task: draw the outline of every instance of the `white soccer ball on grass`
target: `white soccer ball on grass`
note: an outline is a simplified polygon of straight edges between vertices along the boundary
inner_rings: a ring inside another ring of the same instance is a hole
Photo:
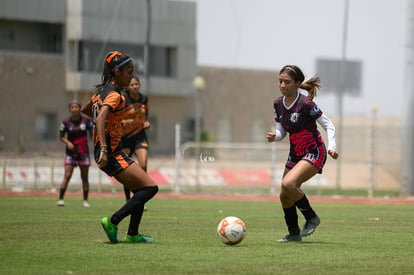
[[[240,243],[244,238],[246,234],[246,228],[245,224],[240,218],[233,216],[228,216],[220,221],[217,228],[217,233],[220,241],[227,245],[235,245]]]

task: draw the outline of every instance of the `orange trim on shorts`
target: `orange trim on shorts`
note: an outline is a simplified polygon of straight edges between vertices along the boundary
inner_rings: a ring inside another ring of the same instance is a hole
[[[109,175],[110,176],[114,176],[122,171],[131,165],[134,161],[125,154],[122,152],[118,152],[120,153],[110,154],[108,156],[108,163],[106,167],[100,169]]]
[[[130,160],[127,161],[123,155],[119,154],[118,153],[115,157],[115,158],[122,170],[123,170],[129,166],[130,166]]]

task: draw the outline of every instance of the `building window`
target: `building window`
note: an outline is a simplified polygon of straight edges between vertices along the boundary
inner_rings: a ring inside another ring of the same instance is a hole
[[[191,118],[186,121],[186,124],[184,129],[183,142],[191,141],[195,141],[195,119],[193,118]]]
[[[35,137],[36,141],[43,141],[56,140],[57,138],[57,116],[55,113],[47,112],[40,112],[36,114],[35,127]]]
[[[102,61],[107,53],[115,49],[129,56],[133,59],[135,66],[135,72],[138,74],[143,74],[145,68],[144,59],[144,46],[135,44],[113,43],[107,43],[103,49],[101,42],[87,41],[72,41],[69,45],[71,54],[77,55],[76,60],[73,66],[75,71],[100,73],[102,70]],[[150,76],[167,77],[177,77],[177,47],[171,47],[151,46],[149,53],[149,61],[148,68]]]
[[[48,47],[47,51],[49,52],[53,52],[58,53],[63,52],[62,47],[62,33],[60,32],[55,31],[50,33],[49,33],[47,38],[48,42]]]
[[[141,45],[132,44],[114,43],[107,43],[103,49],[102,46],[102,42],[84,41],[79,41],[78,46],[76,41],[70,44],[74,48],[72,52],[74,53],[78,52],[77,63],[77,67],[74,69],[84,72],[94,72],[101,73],[103,61],[107,53],[116,49],[122,53],[127,55],[133,59],[135,67],[135,72],[142,72],[142,63],[144,47]],[[76,47],[79,47],[79,50],[75,50]]]
[[[182,136],[183,142],[190,141],[196,141],[196,132],[195,134],[196,128],[196,120],[193,118],[191,118],[186,121],[186,124],[183,135]],[[207,133],[204,129],[204,122],[203,118],[201,118],[200,123],[200,141],[206,141],[204,138],[205,133]]]
[[[11,42],[15,40],[15,34],[13,30],[7,29],[3,29],[1,30],[0,31],[0,40],[3,42]]]
[[[50,53],[54,54],[63,52],[63,25],[61,24],[30,22],[15,20],[10,20],[0,19],[0,49],[12,51]]]
[[[171,48],[167,48],[167,61],[166,59],[167,65],[167,76],[172,77],[176,77],[177,75],[177,49],[175,48],[169,47]]]
[[[174,47],[167,47],[153,46],[150,48],[149,67],[149,73],[151,76],[172,77],[177,77],[177,49]]]
[[[217,125],[217,140],[220,142],[232,142],[232,124],[230,118],[227,116],[223,116],[219,118]]]

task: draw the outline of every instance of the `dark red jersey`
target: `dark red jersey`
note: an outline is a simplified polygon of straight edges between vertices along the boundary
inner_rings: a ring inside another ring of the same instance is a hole
[[[89,154],[88,141],[88,132],[93,126],[91,121],[88,117],[82,116],[79,120],[74,120],[70,117],[62,121],[60,128],[60,132],[61,132],[67,135],[67,139],[75,146],[75,150],[71,151],[70,152],[66,146],[66,153],[69,154],[75,153],[78,154],[85,155]]]
[[[274,102],[274,107],[275,121],[281,124],[284,129],[288,132],[291,146],[291,151],[297,156],[303,156],[312,149],[320,146],[324,142],[317,128],[316,120],[322,115],[322,112],[315,103],[304,95],[299,93],[294,103],[288,107],[284,103],[284,96],[277,98]]]

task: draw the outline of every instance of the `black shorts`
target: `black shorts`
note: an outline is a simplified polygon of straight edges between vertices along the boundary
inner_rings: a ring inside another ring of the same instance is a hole
[[[114,176],[131,165],[134,161],[134,160],[129,157],[125,154],[122,151],[120,147],[118,147],[113,153],[111,152],[108,153],[108,163],[106,167],[100,169],[105,172],[108,176]],[[101,152],[100,150],[100,146],[96,146],[94,152],[95,160],[96,162],[99,158]]]
[[[129,149],[130,153],[130,157],[134,152],[135,150],[140,149],[144,149],[148,150],[148,142],[146,134],[146,132],[144,129],[135,135],[128,137],[122,137],[121,144],[122,142],[122,148],[125,149]]]

